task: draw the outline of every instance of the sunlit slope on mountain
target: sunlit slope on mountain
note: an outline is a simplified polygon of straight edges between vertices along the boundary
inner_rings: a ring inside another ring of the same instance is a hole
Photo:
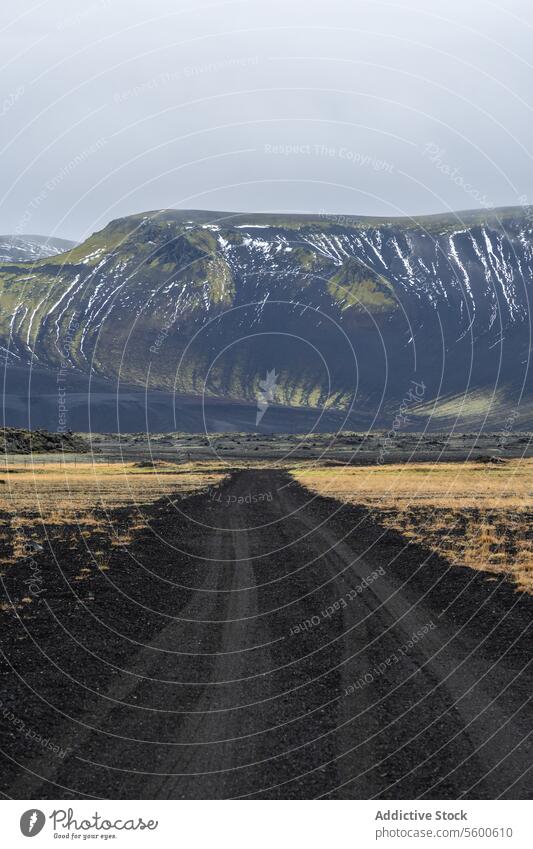
[[[460,417],[482,419],[486,412],[502,414],[521,400],[528,411],[531,391],[526,374],[531,343],[529,303],[533,273],[532,224],[525,210],[519,208],[416,219],[372,219],[318,216],[253,215],[165,210],[119,219],[68,252],[29,263],[13,261],[0,264],[0,342],[10,363],[32,362],[46,368],[66,367],[151,389],[255,403],[267,371],[276,374],[274,403],[364,412],[370,423],[375,415],[385,421],[416,381],[424,397],[416,400],[422,416]]]

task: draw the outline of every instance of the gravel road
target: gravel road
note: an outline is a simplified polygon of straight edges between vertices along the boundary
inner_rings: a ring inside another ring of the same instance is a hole
[[[118,551],[109,572],[99,577],[85,610],[64,607],[65,589],[50,592],[41,605],[41,620],[29,622],[19,656],[14,643],[2,673],[11,711],[67,752],[61,757],[42,745],[21,750],[21,735],[13,730],[4,741],[6,772],[4,794],[14,798],[497,798],[525,798],[530,795],[531,671],[528,667],[532,598],[517,593],[508,581],[447,564],[383,528],[366,510],[311,496],[282,471],[237,471],[219,490],[155,508],[150,528],[139,533],[127,551]]]

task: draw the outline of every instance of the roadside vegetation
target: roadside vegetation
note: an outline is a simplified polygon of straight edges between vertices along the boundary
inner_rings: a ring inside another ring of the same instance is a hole
[[[408,538],[440,554],[451,562],[492,573],[508,573],[519,590],[533,593],[533,459],[490,461],[485,462],[445,463],[438,464],[424,463],[362,467],[307,467],[302,464],[291,470],[294,477],[304,486],[320,495],[368,507],[377,513],[376,519],[387,527],[398,531]]]
[[[39,545],[57,540],[68,541],[72,551],[97,535],[103,562],[113,546],[126,546],[138,531],[147,526],[148,507],[160,499],[178,501],[203,490],[217,486],[225,477],[224,469],[212,463],[185,463],[178,465],[159,461],[119,462],[95,461],[85,457],[14,457],[4,458],[0,467],[0,570],[28,555],[33,544]],[[124,521],[124,507],[128,512],[128,520]],[[117,510],[121,517],[117,521]]]

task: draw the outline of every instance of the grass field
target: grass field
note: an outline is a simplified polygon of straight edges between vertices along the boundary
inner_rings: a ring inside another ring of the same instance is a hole
[[[491,463],[468,462],[462,463],[422,464],[363,467],[296,467],[291,470],[297,480],[312,491],[343,501],[365,505],[378,513],[377,518],[386,526],[399,531],[407,537],[439,553],[452,562],[495,573],[508,572],[520,590],[533,592],[533,459]]]
[[[188,496],[221,482],[225,475],[224,470],[211,463],[184,464],[129,462],[94,462],[85,457],[80,460],[53,458],[36,458],[10,457],[0,468],[0,564],[8,565],[24,555],[28,540],[42,542],[44,536],[50,540],[67,536],[87,536],[97,533],[108,535],[110,545],[125,545],[132,534],[146,525],[143,508],[164,497],[175,499]],[[126,533],[115,524],[112,513],[119,508],[133,508]]]
[[[298,465],[291,468],[292,475],[311,491],[343,501],[361,504],[374,510],[378,521],[444,556],[451,562],[495,573],[508,572],[519,589],[533,592],[533,459],[500,462],[430,463],[359,467]],[[220,484],[228,473],[223,463],[197,461],[180,465],[168,462],[96,462],[86,456],[78,458],[7,458],[0,470],[0,565],[7,566],[26,554],[27,540],[68,540],[72,550],[89,538],[98,537],[102,564],[111,548],[126,545],[147,523],[146,513],[150,505],[162,498],[176,500]],[[128,519],[115,520],[116,511],[126,507]]]

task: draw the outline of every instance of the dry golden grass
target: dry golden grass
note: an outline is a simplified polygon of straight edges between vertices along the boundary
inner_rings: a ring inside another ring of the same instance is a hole
[[[225,476],[225,471],[212,463],[144,466],[133,463],[95,463],[90,460],[75,463],[48,460],[44,463],[12,458],[0,471],[0,548],[4,555],[11,549],[9,556],[0,556],[0,562],[7,563],[27,555],[24,546],[38,528],[46,525],[48,538],[65,537],[65,526],[76,525],[80,537],[88,539],[99,531],[111,537],[113,545],[121,546],[128,545],[139,530],[147,525],[141,508],[163,498],[178,499],[220,484]],[[138,508],[128,525],[127,531],[120,532],[113,528],[108,514],[120,507]],[[103,561],[101,568],[105,571],[107,564]],[[79,543],[73,538],[72,547]]]
[[[87,522],[91,521],[91,511],[152,503],[160,498],[177,494],[187,496],[208,486],[217,485],[225,475],[223,469],[213,468],[213,464],[184,464],[179,466],[164,464],[151,467],[142,467],[132,462],[124,463],[62,462],[29,465],[14,461],[1,469],[0,511],[10,513],[16,517],[30,510],[44,517],[49,522],[82,512]],[[93,515],[92,521],[98,521]]]
[[[527,459],[494,464],[480,462],[398,465],[366,467],[293,467],[292,472],[296,479],[312,491],[343,501],[362,504],[379,512],[379,521],[442,555],[452,562],[491,572],[508,571],[520,590],[533,591],[533,460]]]

